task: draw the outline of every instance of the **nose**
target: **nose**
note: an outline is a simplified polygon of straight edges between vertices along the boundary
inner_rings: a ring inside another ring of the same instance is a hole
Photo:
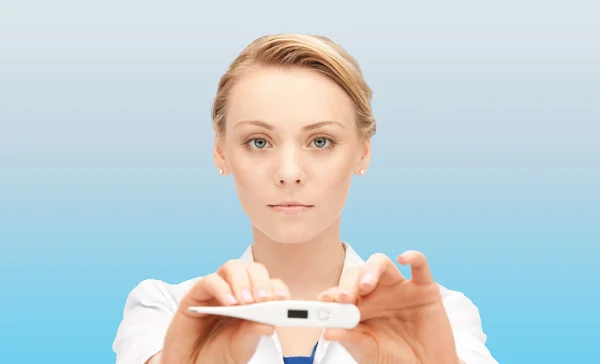
[[[306,181],[306,177],[300,153],[292,147],[289,147],[284,149],[280,149],[281,153],[276,170],[275,177],[275,183],[280,186],[289,185],[303,185]]]

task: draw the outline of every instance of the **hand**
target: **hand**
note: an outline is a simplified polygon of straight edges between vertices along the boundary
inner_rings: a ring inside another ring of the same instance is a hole
[[[244,304],[275,299],[289,299],[290,292],[281,280],[271,279],[265,267],[258,263],[245,264],[238,260],[231,260],[220,268],[217,272],[201,278],[182,300],[171,322],[166,335],[162,352],[162,364],[198,364],[202,363],[235,364],[247,363],[254,354],[261,335],[273,335],[274,327],[245,320],[213,315],[205,315],[189,312],[188,306],[210,306]]]
[[[396,364],[400,363],[429,364],[459,363],[452,331],[442,300],[439,288],[433,279],[424,255],[415,251],[408,251],[398,257],[398,263],[411,266],[411,279],[407,280],[401,273],[393,261],[383,254],[374,254],[361,269],[349,269],[341,278],[339,286],[328,289],[319,296],[320,300],[356,304],[361,312],[361,321],[358,326],[350,330],[340,329],[328,329],[325,333],[325,339],[340,342],[359,364]]]

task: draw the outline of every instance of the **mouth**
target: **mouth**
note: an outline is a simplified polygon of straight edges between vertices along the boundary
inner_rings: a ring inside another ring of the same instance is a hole
[[[310,205],[304,204],[295,201],[283,202],[276,204],[271,204],[267,206],[279,213],[284,214],[298,214],[307,212],[314,208],[314,205]]]

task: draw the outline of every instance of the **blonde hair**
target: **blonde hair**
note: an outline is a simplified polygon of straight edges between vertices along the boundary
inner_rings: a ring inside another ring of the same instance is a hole
[[[376,130],[376,124],[371,107],[372,92],[364,79],[358,63],[342,48],[327,37],[315,35],[293,34],[277,34],[260,37],[247,46],[230,65],[227,71],[220,79],[212,110],[213,127],[217,135],[223,135],[225,128],[226,113],[228,96],[237,79],[246,71],[254,66],[297,67],[307,68],[320,72],[340,86],[348,95],[351,99],[355,110],[355,117],[359,133],[364,137],[370,137],[374,135]]]

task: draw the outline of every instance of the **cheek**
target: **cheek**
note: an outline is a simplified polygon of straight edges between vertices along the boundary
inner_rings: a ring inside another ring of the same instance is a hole
[[[259,193],[261,189],[261,186],[264,187],[266,182],[266,175],[263,163],[257,163],[256,159],[241,151],[234,151],[229,154],[229,167],[232,173],[236,187],[240,193],[248,192],[241,197],[244,199],[251,198]]]
[[[328,186],[336,188],[335,187],[348,181],[352,175],[354,163],[354,155],[349,147],[348,150],[340,151],[326,160],[328,165],[326,168],[327,173],[324,173],[321,177]]]
[[[328,159],[326,165],[322,166],[317,170],[313,170],[313,182],[319,190],[320,200],[325,201],[329,201],[330,208],[337,208],[340,203],[343,204],[347,195],[350,185],[353,173],[354,161],[353,155],[350,150],[343,153],[338,153],[330,159]]]

